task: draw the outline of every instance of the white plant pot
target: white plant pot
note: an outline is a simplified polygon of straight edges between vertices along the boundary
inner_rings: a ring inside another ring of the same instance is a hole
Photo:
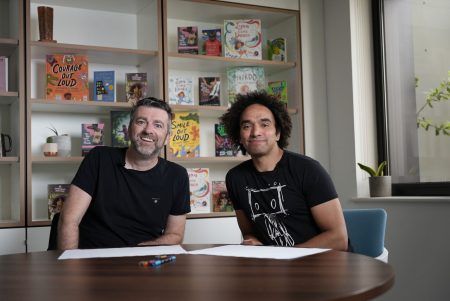
[[[55,143],[45,143],[42,149],[44,156],[49,157],[53,157],[58,155],[58,145]]]
[[[370,177],[369,179],[369,183],[370,195],[372,197],[381,197],[392,196],[392,187],[391,176],[378,176],[374,177]]]
[[[53,143],[56,143],[58,146],[58,157],[70,157],[71,155],[71,138],[70,136],[62,135],[60,136],[52,136],[51,138]]]

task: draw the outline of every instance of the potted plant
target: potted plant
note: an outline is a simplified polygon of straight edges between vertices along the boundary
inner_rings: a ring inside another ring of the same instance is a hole
[[[388,162],[384,161],[378,165],[376,170],[366,165],[359,163],[357,163],[360,168],[365,171],[370,175],[369,180],[369,188],[371,197],[383,197],[392,195],[392,187],[391,176],[384,175],[384,168]]]
[[[47,143],[56,143],[57,145],[57,153],[59,157],[69,157],[71,154],[71,137],[67,134],[62,134],[61,136],[53,125],[52,126],[48,128],[54,133],[54,135],[47,138]]]

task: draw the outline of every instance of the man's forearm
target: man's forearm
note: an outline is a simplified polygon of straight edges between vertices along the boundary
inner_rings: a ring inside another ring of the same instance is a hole
[[[181,235],[173,233],[167,233],[153,240],[145,241],[139,244],[140,245],[170,245],[181,244],[183,239]]]
[[[59,227],[58,232],[58,249],[63,250],[76,249],[78,248],[79,240],[79,230],[77,225],[65,225],[63,224]]]

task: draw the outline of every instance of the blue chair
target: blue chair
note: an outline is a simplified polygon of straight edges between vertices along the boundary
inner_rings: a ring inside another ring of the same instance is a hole
[[[386,262],[388,261],[388,252],[384,245],[387,214],[385,210],[380,208],[376,208],[372,209],[344,209],[343,211],[349,238],[354,252],[357,253],[373,257]]]

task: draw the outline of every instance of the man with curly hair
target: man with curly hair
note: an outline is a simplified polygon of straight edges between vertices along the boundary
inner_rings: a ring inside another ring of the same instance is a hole
[[[319,162],[309,157],[285,150],[291,133],[292,123],[285,105],[265,92],[252,92],[246,95],[239,94],[236,101],[220,119],[233,143],[238,145],[250,155],[251,159],[231,169],[226,176],[227,189],[235,210],[238,223],[244,239],[242,243],[248,245],[267,245],[326,248],[341,250],[348,250],[348,238],[341,206],[331,178]]]

